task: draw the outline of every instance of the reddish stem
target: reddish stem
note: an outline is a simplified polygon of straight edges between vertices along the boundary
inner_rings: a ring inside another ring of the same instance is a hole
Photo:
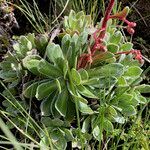
[[[140,62],[138,63],[141,63],[142,64],[144,60],[143,61],[142,55],[140,51],[141,50],[137,50],[131,49],[133,50],[127,51],[118,52],[115,54],[119,55],[117,54],[126,54],[126,55],[130,54],[130,53],[135,55],[134,58]]]
[[[101,29],[105,31],[105,32],[101,32],[99,36],[100,39],[103,39],[105,35],[106,30],[107,26],[107,23],[110,17],[111,12],[113,8],[115,1],[116,0],[110,0],[110,2],[106,10],[106,12],[104,16],[103,23],[102,21],[102,26],[100,30],[101,30]]]
[[[106,10],[106,14],[105,12],[104,18],[102,22],[102,27],[94,32],[93,35],[95,41],[94,45],[91,50],[91,54],[94,55],[95,51],[98,49],[104,51],[105,49],[102,44],[103,39],[106,33],[107,25],[108,20],[110,19],[110,15],[114,5],[115,1],[116,0],[110,0],[110,2]],[[97,38],[97,33],[98,33],[100,32],[99,36]]]

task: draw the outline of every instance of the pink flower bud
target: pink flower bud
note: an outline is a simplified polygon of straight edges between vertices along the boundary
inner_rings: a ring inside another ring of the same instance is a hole
[[[132,28],[135,27],[136,27],[136,23],[134,22],[130,22],[129,21],[128,26]]]
[[[135,33],[135,30],[132,28],[128,26],[127,28],[127,32],[132,35]]]

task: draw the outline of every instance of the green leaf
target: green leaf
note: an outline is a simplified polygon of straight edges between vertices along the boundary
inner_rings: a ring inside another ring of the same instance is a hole
[[[106,114],[107,112],[109,116],[112,117],[116,117],[118,115],[116,110],[111,106],[108,106]]]
[[[19,43],[15,43],[14,45],[13,43],[13,48],[16,52],[21,54],[20,49],[20,44]]]
[[[133,97],[133,95],[125,93],[122,94],[122,95],[118,97],[119,102],[118,106],[122,108],[128,107],[129,106],[131,101],[132,101]]]
[[[27,39],[28,38],[24,36],[20,36],[20,38],[18,42],[19,42],[19,45],[17,44],[14,45],[14,49],[16,50],[16,53],[24,57],[28,51],[30,51],[32,48],[32,43]]]
[[[65,138],[67,141],[68,142],[73,140],[74,138],[72,133],[71,130],[67,129],[64,128],[63,130],[65,133]]]
[[[29,41],[28,40],[27,46],[28,50],[31,50],[32,48],[32,43]]]
[[[71,10],[69,14],[68,19],[69,25],[70,27],[73,26],[73,19],[75,19],[75,15],[76,15],[75,11]]]
[[[34,97],[36,95],[36,91],[38,86],[41,82],[39,81],[37,82],[36,82],[26,87],[25,88],[23,91],[23,95],[28,98]],[[26,86],[25,84],[24,86]]]
[[[38,70],[39,65],[40,61],[41,58],[38,56],[36,55],[34,56],[30,55],[32,56],[28,56],[23,59],[23,66],[29,70],[31,72],[36,75],[39,75],[40,74]]]
[[[64,59],[60,58],[58,58],[56,62],[56,64],[61,71],[62,71],[64,77],[65,79],[68,71],[68,61]]]
[[[26,46],[29,40],[28,40],[26,36],[20,36],[20,40],[19,38],[21,44],[25,46]]]
[[[59,45],[57,45],[53,43],[49,43],[46,49],[46,53],[48,58],[49,58],[49,60],[55,63],[55,62],[57,59],[58,58],[62,58],[63,59],[64,58],[63,55],[62,51]]]
[[[104,127],[105,131],[109,132],[113,132],[114,128],[112,123],[107,119],[105,117],[104,122]]]
[[[82,97],[79,93],[78,94],[76,90],[76,93],[73,92],[70,86],[70,84],[67,84],[67,87],[69,92],[72,96],[74,100],[78,101],[82,101],[80,102],[87,104],[89,102],[87,100]],[[75,87],[74,86],[74,88],[75,88]]]
[[[141,93],[150,93],[150,85],[142,84],[140,85],[135,87],[135,89],[139,91]]]
[[[80,111],[84,114],[93,114],[94,113],[92,109],[86,104],[81,102],[82,101],[78,101],[78,106]]]
[[[38,70],[41,74],[45,75],[50,78],[57,78],[61,76],[62,76],[62,74],[60,70],[55,66],[49,63],[43,59],[39,62],[39,65]]]
[[[35,34],[34,33],[30,33],[27,35],[27,39],[32,43],[32,48],[33,48],[37,47],[35,45],[34,39],[35,41]]]
[[[84,12],[85,11],[81,11],[76,14],[76,19],[79,19],[80,17],[85,15]]]
[[[116,94],[117,97],[120,96],[126,92],[130,91],[131,89],[132,88],[128,85],[126,86],[119,86],[114,90]]]
[[[90,91],[85,87],[83,85],[79,85],[78,87],[77,85],[78,92],[82,95],[86,97],[91,98],[98,99],[98,97],[96,96]]]
[[[147,99],[141,95],[142,96],[138,96],[139,99],[141,104],[146,104],[147,103]]]
[[[108,76],[120,77],[124,72],[124,66],[119,63],[113,63],[106,65],[102,67],[98,67],[94,69],[91,69],[87,70],[90,77],[97,77],[101,76],[110,77]]]
[[[96,55],[93,57],[93,61],[92,66],[96,65],[99,66],[101,66],[98,64],[101,64],[105,62],[112,63],[116,61],[116,60],[113,53],[112,53],[108,51],[104,52],[106,53],[101,53]]]
[[[128,51],[132,49],[133,47],[133,43],[129,42],[128,42],[124,44],[122,44],[120,49],[122,50],[120,51]]]
[[[123,114],[127,116],[131,116],[136,115],[136,111],[134,107],[131,105],[129,105],[129,106],[123,109],[122,112]]]
[[[71,73],[71,77],[73,81],[76,85],[79,85],[81,82],[81,77],[79,73],[76,69],[72,68]]]
[[[64,22],[63,23],[65,24],[63,24],[65,28],[69,28],[68,16],[64,16]]]
[[[61,93],[62,89],[60,82],[58,79],[56,79],[56,83],[59,94]]]
[[[115,32],[110,38],[110,41],[108,42],[115,44],[117,44],[118,45],[122,39],[123,37],[120,31]]]
[[[81,43],[81,46],[82,45],[86,44],[88,40],[87,41],[88,37],[88,32],[86,31],[85,31],[81,32],[81,34],[79,35],[78,42],[77,43]],[[80,44],[79,44],[79,45],[80,45]]]
[[[92,78],[90,79],[81,83],[84,85],[90,85],[88,86],[92,85],[91,86],[99,84],[99,78]]]
[[[91,25],[92,24],[92,20],[91,15],[86,15],[84,21],[85,21],[84,25],[85,23],[85,27],[87,27]]]
[[[44,83],[40,84],[37,89],[36,93],[36,97],[38,100],[42,100],[44,98],[48,96],[53,92],[56,90],[57,86],[55,81],[53,81],[55,80]]]
[[[38,35],[37,35],[34,41],[35,41],[36,46],[39,52],[40,51],[43,55],[44,53],[42,52],[45,52],[46,47],[48,43],[49,38],[48,34],[40,34]]]
[[[138,67],[142,65],[137,61],[139,60],[133,60],[133,55],[128,55],[122,54],[120,58],[119,62],[122,62],[120,63],[127,67],[135,66],[139,66]]]
[[[65,135],[65,133],[62,133],[59,129],[55,130],[57,129],[53,130],[52,129],[52,133],[50,133],[50,135],[52,142],[54,145],[54,149],[59,150],[65,150],[67,146],[67,142],[64,137]]]
[[[77,44],[79,36],[75,33],[72,37],[72,42],[74,42],[77,47],[78,45]]]
[[[105,89],[109,88],[113,86],[117,83],[117,78],[112,76],[108,76],[110,77],[101,77],[99,78],[99,82],[96,83],[98,84],[92,85],[95,87]]]
[[[116,122],[122,124],[126,123],[125,122],[125,118],[120,115],[116,115],[118,116],[113,117],[115,121]]]
[[[65,119],[70,122],[72,122],[75,118],[76,114],[75,105],[73,101],[73,98],[68,94],[69,95],[67,104],[68,106]]]
[[[100,130],[98,126],[94,127],[94,128],[92,132],[93,135],[96,140],[100,141]],[[101,135],[101,137],[102,137],[102,136]]]
[[[47,130],[47,132],[49,135],[49,137],[45,136],[43,133],[40,143],[40,150],[49,150],[50,146],[49,148],[49,138],[50,136],[51,138],[51,146],[52,144],[51,148],[54,150],[65,150],[67,146],[67,142],[65,138],[65,133],[62,129],[58,128],[54,128],[50,127],[45,129]]]
[[[65,124],[64,123],[61,119],[58,118],[52,119],[49,117],[43,117],[42,116],[41,121],[46,127],[61,127]]]
[[[54,118],[59,118],[62,116],[60,114],[55,107],[55,104],[59,94],[56,90],[56,92],[54,92],[54,95],[51,101],[50,105],[50,109],[51,113]]]
[[[82,69],[79,70],[79,71],[81,78],[82,82],[84,80],[88,80],[89,76],[86,70],[82,68]]]
[[[113,53],[117,53],[119,50],[119,46],[117,44],[111,43],[107,45],[108,52],[109,51]]]
[[[88,133],[89,131],[91,118],[89,115],[84,121],[82,126],[82,130],[80,130],[84,133]]]
[[[106,45],[109,41],[110,37],[110,33],[108,32],[107,31],[103,40],[105,44]]]
[[[126,83],[125,77],[121,76],[122,77],[118,78],[118,83],[117,81],[118,85],[119,86],[127,86],[127,81]]]
[[[41,114],[42,116],[50,116],[51,115],[51,111],[50,107],[52,102],[53,96],[54,98],[54,93],[53,93],[51,94],[47,97],[47,98],[43,100],[40,106]],[[48,124],[46,123],[45,123],[46,126]],[[51,122],[48,123],[49,125],[50,123]],[[46,118],[47,117],[45,117],[45,118]]]
[[[16,80],[17,72],[13,70],[8,71],[0,70],[0,78],[6,80],[10,79],[14,80],[14,77]]]
[[[0,69],[3,70],[9,71],[12,67],[11,66],[13,65],[11,64],[15,65],[14,64],[13,62],[12,64],[8,61],[4,60],[5,61],[0,62]]]
[[[68,56],[67,55],[69,48],[71,40],[71,36],[68,34],[67,34],[62,38],[61,45],[64,56]]]
[[[143,70],[139,67],[137,66],[131,66],[131,68],[130,66],[124,74],[124,76],[130,77],[131,78],[140,76]]]
[[[66,116],[67,108],[68,95],[68,91],[66,89],[64,90],[59,94],[55,104],[55,107],[60,114],[61,115],[64,117]]]

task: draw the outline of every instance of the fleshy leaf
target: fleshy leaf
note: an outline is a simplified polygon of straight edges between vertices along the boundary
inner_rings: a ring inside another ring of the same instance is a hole
[[[86,70],[82,68],[82,69],[79,70],[79,71],[82,81],[84,80],[88,80],[89,77],[87,71]]]
[[[67,106],[68,96],[68,91],[67,90],[63,90],[58,96],[57,101],[56,99],[55,107],[60,114],[65,117],[66,115],[67,107],[68,107],[70,106]]]
[[[83,103],[87,104],[89,102],[84,98],[80,95],[80,94],[76,92],[77,94],[74,93],[71,89],[69,83],[67,86],[70,94],[72,95],[73,99],[77,101],[81,101]]]
[[[48,96],[53,92],[54,92],[55,89],[56,91],[57,86],[55,81],[48,81],[50,82],[43,83],[38,86],[36,93],[36,97],[38,100],[42,100],[44,98]]]
[[[139,91],[141,93],[150,93],[150,85],[142,84],[140,85],[135,87],[135,89]]]
[[[84,114],[93,114],[94,113],[92,109],[86,104],[81,102],[80,100],[78,103],[79,110]]]
[[[78,71],[73,68],[72,67],[71,74],[72,79],[76,85],[79,85],[81,82],[81,77]]]
[[[97,97],[90,91],[84,86],[83,85],[79,85],[78,87],[77,85],[78,92],[82,95],[86,97],[91,98],[97,99],[99,97]]]
[[[71,40],[71,36],[68,34],[66,34],[62,39],[61,43],[62,49],[64,56],[68,56],[67,55],[69,48]]]
[[[133,77],[137,77],[140,76],[143,70],[139,67],[137,66],[132,66],[127,69],[127,70],[124,74],[124,76],[127,76],[131,78]]]
[[[95,126],[92,132],[93,135],[95,139],[97,139],[99,142],[100,138],[100,130],[98,126],[99,125]]]
[[[117,53],[119,50],[119,46],[118,45],[113,43],[109,43],[107,46],[108,51],[112,52],[113,53]]]
[[[119,86],[127,86],[127,83],[124,77],[122,75],[119,79],[118,77],[118,82],[117,82]]]
[[[120,31],[115,32],[110,38],[110,41],[108,42],[113,43],[118,45],[122,39],[123,37]]]
[[[123,109],[122,112],[124,115],[128,116],[132,116],[136,114],[136,109],[131,105],[129,105],[129,106]]]
[[[52,100],[54,96],[53,92],[52,94],[50,94],[47,98],[43,100],[40,106],[41,114],[42,116],[50,116],[51,115],[51,111],[50,107],[52,102]],[[46,117],[44,117],[44,118],[45,118]],[[50,122],[49,123],[50,125]],[[46,123],[45,124],[46,126]]]
[[[39,75],[40,74],[38,70],[39,65],[41,57],[40,59],[40,57],[35,55],[36,56],[31,56],[33,55],[29,56],[28,56],[23,59],[23,66],[29,70],[31,72],[36,75]]]
[[[84,133],[88,133],[90,127],[90,123],[91,119],[89,115],[84,121],[82,127],[82,132]]]
[[[60,70],[55,66],[49,63],[43,59],[43,61],[42,59],[39,63],[38,71],[42,74],[45,75],[50,78],[56,78],[62,76],[62,74]]]
[[[87,70],[89,75],[89,76],[93,77],[94,76],[104,76],[108,77],[109,76],[120,77],[124,72],[124,66],[122,64],[118,63],[112,63],[107,65],[106,65],[102,67],[98,67],[94,69],[91,69]]]
[[[109,132],[113,132],[114,128],[112,123],[107,119],[105,117],[104,122],[104,127],[105,131]]]
[[[49,43],[46,49],[46,53],[48,58],[49,58],[49,60],[55,63],[55,62],[57,59],[58,58],[64,58],[63,55],[62,51],[59,45],[57,45],[53,43]]]
[[[130,42],[126,42],[128,43],[122,44],[120,49],[122,50],[120,51],[128,51],[132,50],[133,46],[134,45]]]
[[[39,81],[37,82],[36,82],[28,86],[27,88],[25,87],[24,92],[23,90],[23,95],[28,98],[34,97],[36,94],[36,90],[38,86],[41,82]],[[26,86],[27,85],[23,85],[25,86]]]
[[[131,101],[132,101],[133,97],[131,94],[123,93],[122,95],[118,97],[119,102],[118,106],[122,108],[128,107],[129,106]]]

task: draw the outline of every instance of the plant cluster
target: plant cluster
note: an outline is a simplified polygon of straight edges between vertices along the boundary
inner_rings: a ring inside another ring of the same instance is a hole
[[[150,85],[140,84],[142,81],[143,70],[141,68],[143,61],[142,56],[139,50],[134,50],[133,43],[129,42],[118,25],[115,24],[113,19],[119,19],[127,24],[126,28],[129,33],[133,35],[136,24],[127,20],[126,17],[130,8],[126,7],[121,11],[111,16],[111,14],[115,0],[111,0],[107,9],[104,17],[96,27],[93,26],[90,16],[86,16],[83,12],[76,13],[72,10],[67,18],[66,16],[64,20],[63,32],[57,35],[57,39],[52,40],[47,34],[36,36],[33,34],[19,37],[18,41],[13,45],[14,51],[6,54],[3,61],[0,64],[0,76],[7,85],[8,90],[17,91],[15,96],[20,94],[25,99],[30,99],[35,100],[35,98],[41,102],[40,108],[41,112],[41,123],[47,128],[52,144],[49,140],[48,136],[41,132],[41,146],[46,148],[51,146],[55,149],[66,149],[67,145],[67,142],[71,141],[73,146],[88,148],[90,142],[93,138],[100,143],[105,138],[105,134],[111,138],[111,134],[115,132],[116,123],[123,124],[128,121],[129,117],[136,115],[137,111],[136,110],[137,106],[148,103],[147,102],[146,98],[141,94],[150,92]],[[21,84],[19,89],[15,88]]]

